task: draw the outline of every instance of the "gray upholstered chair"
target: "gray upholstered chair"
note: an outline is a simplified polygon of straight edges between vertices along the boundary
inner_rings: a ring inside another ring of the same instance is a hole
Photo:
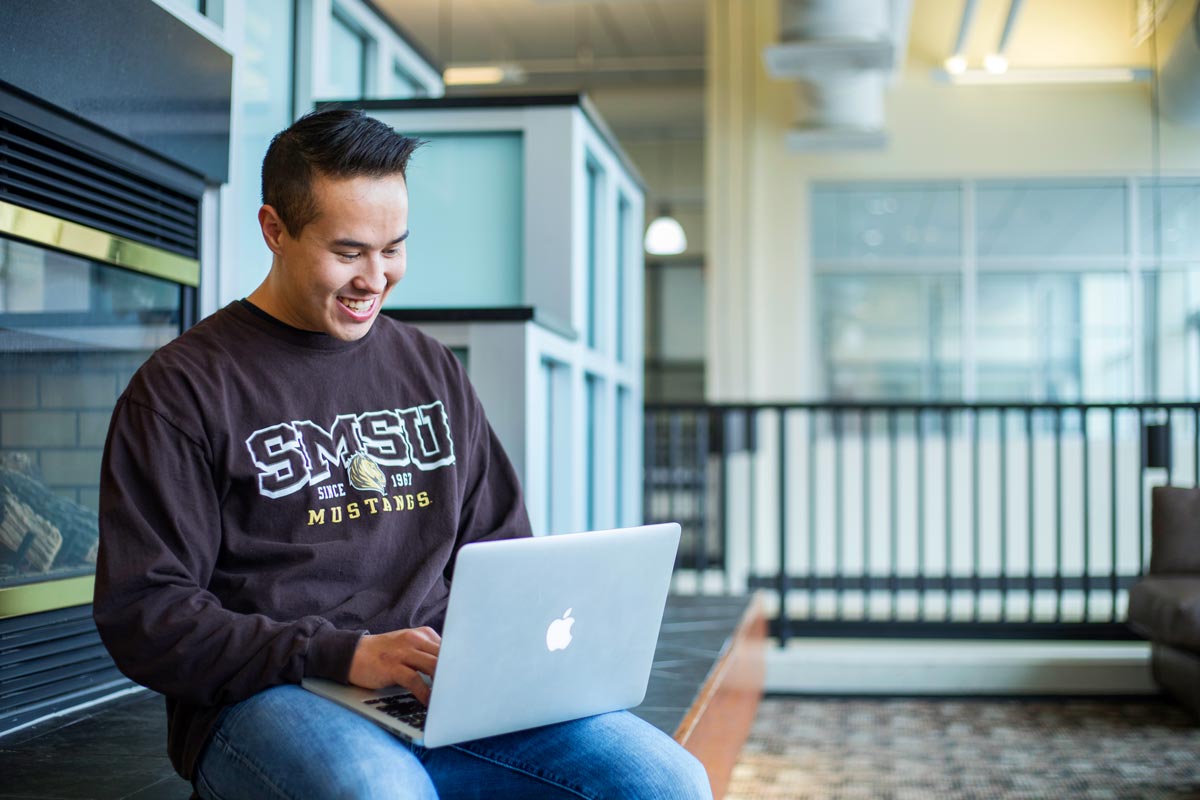
[[[1149,573],[1134,585],[1129,591],[1128,622],[1132,629],[1152,643],[1152,672],[1158,685],[1200,716],[1200,488],[1156,487],[1152,490],[1151,549]]]

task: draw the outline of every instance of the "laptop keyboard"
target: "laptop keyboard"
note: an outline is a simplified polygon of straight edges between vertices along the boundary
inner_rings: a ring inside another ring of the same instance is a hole
[[[427,713],[427,707],[420,703],[412,694],[405,693],[377,698],[362,701],[367,705],[371,706],[393,718],[420,730],[424,729]]]

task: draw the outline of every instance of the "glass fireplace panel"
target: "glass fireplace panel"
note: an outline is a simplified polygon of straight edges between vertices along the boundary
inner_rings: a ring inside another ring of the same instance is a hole
[[[179,334],[185,295],[181,285],[0,236],[0,602],[0,617],[29,610],[27,603],[13,603],[10,588],[93,574],[96,556],[99,466],[110,416],[116,400],[135,371],[155,349]]]

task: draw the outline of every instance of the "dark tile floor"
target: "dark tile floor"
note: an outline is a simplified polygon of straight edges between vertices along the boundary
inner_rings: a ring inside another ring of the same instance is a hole
[[[185,800],[191,788],[175,774],[165,754],[166,728],[162,697],[144,692],[0,737],[0,800],[83,800]],[[646,699],[633,712],[672,735],[728,642],[748,603],[745,598],[713,597],[672,597],[668,602]]]

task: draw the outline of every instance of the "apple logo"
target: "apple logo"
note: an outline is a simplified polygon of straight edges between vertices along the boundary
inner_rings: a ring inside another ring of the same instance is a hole
[[[569,608],[562,616],[550,623],[546,635],[546,644],[549,651],[565,650],[572,640],[571,628],[576,620],[570,616],[573,609]]]

